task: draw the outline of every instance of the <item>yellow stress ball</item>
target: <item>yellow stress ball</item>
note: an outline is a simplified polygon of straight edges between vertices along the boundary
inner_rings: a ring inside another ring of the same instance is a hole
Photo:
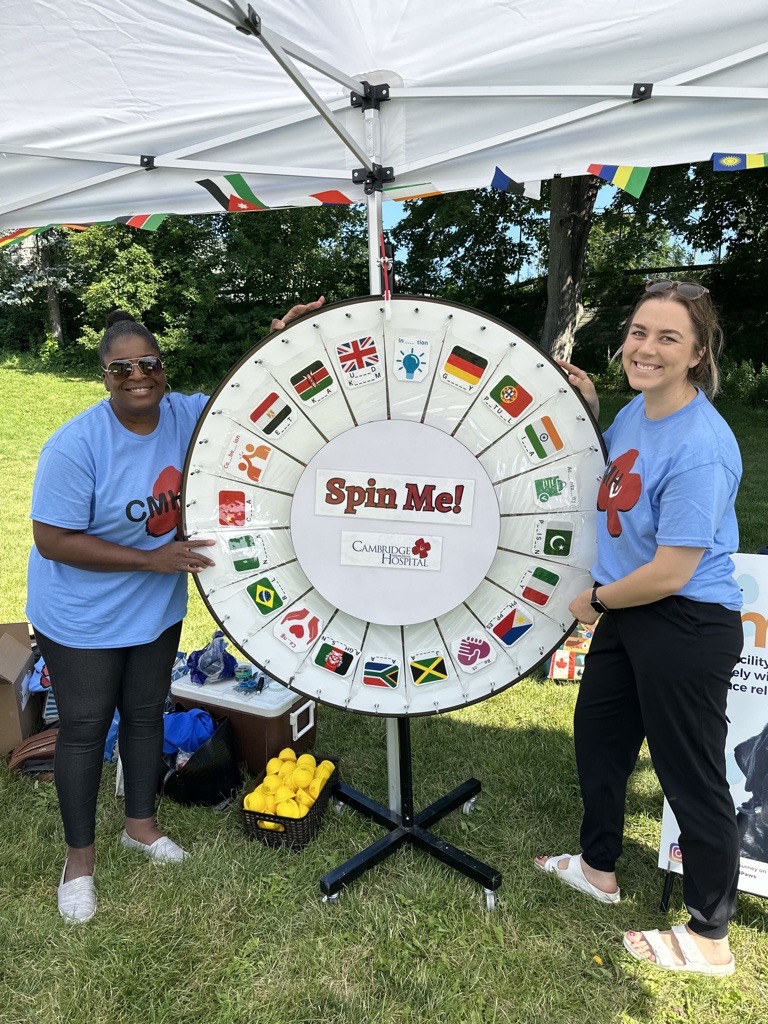
[[[276,822],[264,821],[259,821],[257,824],[260,829],[272,831],[277,831],[281,832],[284,831],[284,826]]]
[[[295,762],[288,760],[283,762],[277,774],[279,778],[283,779],[294,772],[296,766]]]
[[[300,807],[303,806],[307,808],[307,810],[315,803],[314,798],[304,789],[298,789],[295,798]]]
[[[282,786],[282,781],[278,775],[267,775],[261,785],[269,792],[273,794]]]
[[[282,817],[297,818],[301,816],[298,805],[294,799],[287,799],[277,803],[276,814]]]
[[[263,794],[257,790],[246,795],[244,799],[244,808],[249,811],[262,812],[266,811],[266,800]]]
[[[307,767],[313,770],[316,766],[316,760],[312,754],[305,753],[298,757],[297,762],[297,766]]]
[[[291,777],[291,782],[294,787],[305,789],[313,780],[313,771],[307,767],[300,766],[296,768]]]
[[[268,762],[266,768],[266,774],[269,775],[278,773],[284,762],[279,758],[271,758]]]
[[[295,751],[291,748],[286,747],[279,752],[278,756],[282,761],[288,760],[296,762],[297,758]]]
[[[295,795],[295,790],[292,788],[284,785],[279,787],[274,794],[274,798],[278,804],[282,801],[293,799]]]
[[[298,804],[299,815],[297,815],[301,818],[307,815],[310,808],[302,804]]]
[[[276,801],[272,795],[266,798],[265,803],[264,811],[270,814],[274,814],[276,810]]]
[[[321,762],[318,768],[327,772],[329,777],[335,770],[335,766],[334,763],[326,759]]]
[[[316,800],[319,796],[326,782],[326,777],[317,777],[309,784],[308,789],[309,795]]]

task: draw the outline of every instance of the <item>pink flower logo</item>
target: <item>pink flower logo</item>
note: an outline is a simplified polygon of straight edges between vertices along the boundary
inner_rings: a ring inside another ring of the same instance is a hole
[[[431,548],[431,544],[423,538],[419,538],[414,545],[411,553],[420,559],[426,559]]]

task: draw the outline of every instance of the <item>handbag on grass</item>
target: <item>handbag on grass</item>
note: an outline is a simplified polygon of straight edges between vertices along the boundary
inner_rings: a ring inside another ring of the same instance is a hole
[[[32,774],[40,772],[52,772],[57,739],[59,734],[59,728],[53,728],[44,730],[26,739],[16,746],[11,753],[8,767],[13,771],[25,774]]]
[[[180,768],[163,763],[159,789],[161,794],[181,804],[188,805],[218,806],[228,803],[241,784],[241,772],[238,763],[229,718],[225,717],[217,721],[214,734],[196,750]]]

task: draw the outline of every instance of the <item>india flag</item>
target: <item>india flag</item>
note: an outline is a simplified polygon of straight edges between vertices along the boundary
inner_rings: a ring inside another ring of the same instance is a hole
[[[526,451],[531,457],[543,460],[560,451],[564,448],[564,443],[552,419],[546,415],[528,425],[520,438],[522,444]]]

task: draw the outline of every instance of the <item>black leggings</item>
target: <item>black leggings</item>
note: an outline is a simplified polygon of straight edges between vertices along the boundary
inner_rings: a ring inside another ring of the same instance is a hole
[[[683,861],[683,889],[692,931],[713,939],[723,938],[735,911],[739,864],[739,842],[734,807],[725,774],[726,704],[731,672],[741,652],[743,637],[739,613],[716,605],[674,596],[647,605],[608,612],[600,619],[587,657],[574,717],[576,755],[584,808],[581,838],[584,861],[595,869],[610,872],[621,852],[627,784],[645,736],[661,787],[677,818]]]
[[[50,675],[60,718],[60,730],[56,748],[54,772],[66,841],[69,847],[84,848],[94,843],[96,806],[104,759],[105,741],[116,707],[120,714],[118,741],[125,779],[125,814],[132,818],[149,818],[154,815],[157,784],[161,766],[163,735],[162,715],[181,632],[180,622],[170,627],[155,640],[147,644],[113,649],[82,649],[63,646],[35,630],[35,635]]]

